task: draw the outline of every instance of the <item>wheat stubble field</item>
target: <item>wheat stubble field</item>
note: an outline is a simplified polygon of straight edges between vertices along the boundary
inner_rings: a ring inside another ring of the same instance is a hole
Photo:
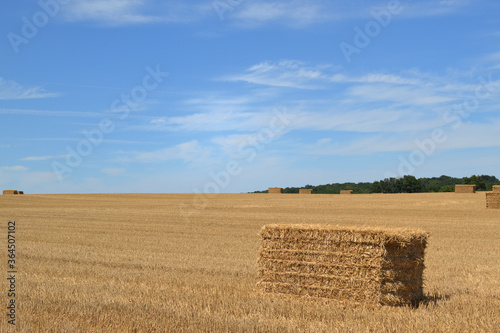
[[[229,194],[212,195],[206,202],[206,208],[192,213],[188,221],[179,209],[182,204],[192,206],[194,194],[120,194],[0,196],[2,275],[7,275],[7,222],[16,219],[17,273],[17,332],[347,332],[499,332],[500,323],[500,210],[485,210],[485,193],[468,194],[436,193],[432,194],[311,195]],[[418,308],[351,306],[329,301],[287,297],[269,297],[256,292],[259,229],[269,223],[316,223],[350,225],[417,227],[431,232],[425,258],[426,263],[424,292],[428,298]],[[2,277],[0,287],[2,309],[7,305],[7,279]],[[0,326],[2,332],[13,331],[3,314]]]

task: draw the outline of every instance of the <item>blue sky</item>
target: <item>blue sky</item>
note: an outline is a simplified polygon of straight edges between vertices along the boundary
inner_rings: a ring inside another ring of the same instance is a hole
[[[167,1],[123,0],[6,1],[0,14],[0,187],[33,193],[162,192],[248,192],[273,186],[286,187],[352,181],[371,181],[407,174],[423,177],[446,175],[461,177],[476,174],[500,175],[500,2],[491,0],[395,1],[251,1],[247,0]]]

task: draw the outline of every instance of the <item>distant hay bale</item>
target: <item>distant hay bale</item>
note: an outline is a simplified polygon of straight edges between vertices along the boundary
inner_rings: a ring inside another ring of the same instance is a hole
[[[312,194],[312,189],[299,189],[299,194]]]
[[[18,191],[19,196],[20,195],[24,195],[24,192],[22,191]]]
[[[258,262],[260,281],[256,284],[262,292],[334,299],[341,301],[353,301],[359,303],[390,305],[406,305],[416,303],[423,298],[424,251],[427,243],[428,233],[421,230],[347,227],[320,225],[282,225],[275,224],[264,226],[260,232],[261,246]]]
[[[283,188],[279,188],[269,187],[268,189],[268,193],[279,193],[279,194],[283,193]]]
[[[341,189],[340,194],[353,194],[353,190],[342,190]]]
[[[16,190],[3,190],[3,195],[17,195],[18,193],[18,191]]]
[[[493,193],[486,193],[486,208],[489,209],[500,209],[500,193],[495,193],[491,192]]]
[[[500,185],[495,185],[492,187],[492,191],[495,193],[500,193]]]
[[[455,185],[455,193],[475,193],[476,191],[476,185],[457,185],[459,184]]]

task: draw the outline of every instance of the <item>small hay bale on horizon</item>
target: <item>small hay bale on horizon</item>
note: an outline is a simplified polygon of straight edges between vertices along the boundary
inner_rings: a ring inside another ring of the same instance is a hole
[[[263,293],[288,294],[298,296],[335,299],[341,302],[348,302],[400,306],[418,303],[423,297],[424,253],[429,233],[418,229],[397,229],[319,225],[291,225],[271,224],[263,227],[260,233],[261,241],[258,263],[259,280],[257,286]]]
[[[16,190],[3,190],[3,195],[17,195],[18,193],[18,191]]]
[[[486,208],[489,209],[500,209],[500,193],[495,193],[491,192],[493,193],[486,193]]]
[[[19,196],[20,195],[24,195],[24,191],[18,191]]]
[[[457,184],[456,186],[455,184],[455,193],[476,193],[476,185],[461,185]]]
[[[268,189],[268,193],[273,194],[282,194],[283,192],[283,188],[273,187],[269,187]]]
[[[299,194],[312,194],[312,189],[299,189]]]
[[[347,195],[353,194],[353,190],[342,190],[341,189],[340,194],[349,194]]]
[[[500,185],[495,185],[492,187],[492,191],[495,193],[500,193]]]

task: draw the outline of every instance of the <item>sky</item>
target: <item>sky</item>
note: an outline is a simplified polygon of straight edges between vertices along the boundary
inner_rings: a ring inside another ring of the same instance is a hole
[[[145,0],[23,0],[3,2],[0,14],[0,187],[32,193],[229,193],[249,192],[271,188],[347,182],[368,182],[410,174],[419,177],[449,176],[460,177],[481,174],[500,176],[500,2],[494,0],[391,1],[255,0],[151,1]]]

